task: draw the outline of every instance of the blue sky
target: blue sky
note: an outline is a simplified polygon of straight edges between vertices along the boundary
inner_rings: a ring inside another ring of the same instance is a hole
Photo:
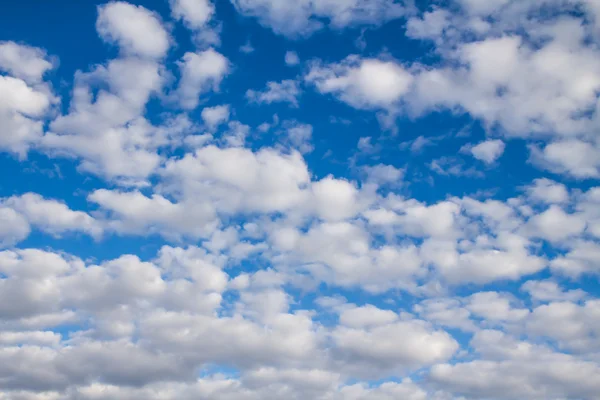
[[[3,6],[0,18],[0,170],[5,171],[0,178],[0,399],[321,399],[598,399],[600,376],[599,274],[600,262],[600,102],[600,9],[595,0],[459,0],[432,2],[385,0],[157,0],[153,1],[15,2]]]

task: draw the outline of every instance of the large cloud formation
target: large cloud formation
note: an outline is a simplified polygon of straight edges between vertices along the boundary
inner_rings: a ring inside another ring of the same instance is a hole
[[[0,160],[20,169],[0,179],[0,400],[314,399],[329,400],[437,399],[600,399],[600,301],[597,296],[600,270],[600,50],[600,8],[594,0],[456,0],[426,8],[394,0],[231,0],[231,5],[202,0],[170,0],[166,15],[119,0],[98,6],[95,30],[110,57],[100,64],[80,65],[67,92],[56,76],[61,56],[21,42],[0,41]],[[390,24],[424,54],[401,59],[388,41],[374,51],[377,34]],[[254,52],[236,53],[239,48],[227,30],[228,23],[252,28]],[[330,37],[351,43],[343,57],[326,56],[311,44]],[[426,129],[418,122],[432,118],[460,120],[445,131],[434,123]],[[354,126],[352,149],[344,154],[344,129]],[[244,67],[254,56],[266,58],[261,70]],[[282,49],[278,62],[268,55],[268,40]],[[494,185],[479,178],[500,174]],[[367,133],[361,123],[374,119]]]

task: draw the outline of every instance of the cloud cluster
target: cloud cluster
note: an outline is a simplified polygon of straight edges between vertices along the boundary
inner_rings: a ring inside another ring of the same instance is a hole
[[[68,91],[52,74],[60,72],[58,58],[42,49],[11,41],[0,42],[0,150],[8,172],[0,181],[0,400],[314,399],[318,400],[597,399],[600,392],[600,302],[597,295],[600,260],[600,142],[598,138],[600,9],[593,0],[459,0],[423,7],[395,0],[231,0],[231,4],[210,1],[170,0],[166,15],[119,0],[98,6],[95,30],[114,58],[78,69]],[[377,49],[378,28],[388,22],[425,53],[407,59],[390,43]],[[348,47],[358,54],[327,55],[311,45],[329,37],[328,27],[338,41],[369,38],[369,45]],[[255,22],[271,31],[233,36],[228,25],[257,27]],[[59,177],[41,174],[47,163],[57,163],[67,172]],[[432,119],[460,121],[443,133]],[[268,62],[255,69],[241,64],[266,55]],[[255,49],[252,55],[239,55],[240,42]]]

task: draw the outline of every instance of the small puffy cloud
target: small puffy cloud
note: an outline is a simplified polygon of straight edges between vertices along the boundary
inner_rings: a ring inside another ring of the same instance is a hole
[[[162,24],[160,17],[156,14],[143,7],[120,1],[116,1],[98,7],[98,18],[96,24],[96,28],[100,36],[107,42],[117,44],[125,54],[151,58],[161,58],[166,54],[170,46],[170,36]]]
[[[312,66],[305,78],[307,82],[315,85],[318,91],[324,94],[331,94],[353,107],[361,109],[384,108],[392,108],[409,90],[414,77],[404,67],[393,61],[374,59],[362,59],[356,56],[350,56],[338,64],[321,65],[317,63]]]
[[[301,62],[297,53],[293,51],[287,51],[285,54],[284,60],[286,65],[289,66],[293,66],[297,65]]]
[[[554,271],[563,275],[576,278],[583,274],[598,274],[600,271],[598,267],[600,260],[600,245],[593,241],[578,240],[569,245],[567,253],[561,256],[555,258],[551,261],[550,266]]]
[[[99,78],[110,85],[110,91],[99,90],[94,102],[90,92],[92,88],[85,81],[77,82],[75,90],[77,95],[73,98],[69,114],[57,117],[50,125],[50,132],[45,135],[42,141],[43,148],[49,154],[82,158],[80,169],[125,183],[142,182],[160,162],[160,156],[154,151],[166,143],[171,127],[156,127],[140,116],[149,98],[162,88],[163,78],[160,74],[160,69],[155,63],[134,59],[119,59],[111,62],[106,68],[102,67],[90,74],[90,78]],[[177,131],[179,127],[175,126],[173,130]]]
[[[244,45],[240,46],[240,51],[245,54],[249,54],[254,52],[255,50],[250,41],[248,40]]]
[[[355,186],[351,182],[341,179],[336,179],[331,176],[328,176],[312,184],[312,190],[314,197],[314,206],[317,213],[321,218],[328,220],[339,220],[353,217],[358,212],[360,205],[358,201],[359,192]]]
[[[42,81],[43,75],[54,66],[42,49],[17,44],[13,42],[0,42],[0,72],[4,72],[8,75],[0,74],[0,150],[7,151],[24,158],[31,147],[37,145],[43,134],[44,120],[51,115],[54,105],[59,101],[53,94],[50,86]]]
[[[505,143],[501,140],[487,140],[476,145],[471,148],[470,149],[471,154],[477,159],[487,164],[491,164],[495,162],[503,153],[505,148]]]
[[[514,307],[514,300],[509,296],[493,292],[479,292],[469,297],[466,307],[470,312],[488,321],[517,321],[522,320],[529,315],[529,309],[520,308]]]
[[[431,11],[425,12],[422,17],[413,16],[409,18],[406,25],[407,31],[407,36],[412,38],[427,39],[437,39],[450,24],[449,17],[450,19],[450,14],[447,10],[436,8]]]
[[[535,202],[554,204],[552,203],[560,204],[568,202],[569,198],[569,193],[567,189],[564,185],[545,178],[534,179],[532,184],[526,188],[529,198]]]
[[[43,134],[44,117],[46,117],[57,100],[46,85],[40,85],[30,86],[23,80],[9,76],[0,75],[0,149],[17,154],[21,158],[25,157],[30,147],[40,140]]]
[[[174,18],[183,20],[186,25],[192,29],[199,29],[205,26],[212,17],[215,11],[213,3],[209,0],[170,0],[171,12]]]
[[[386,185],[396,186],[396,187],[401,185],[405,173],[404,169],[397,168],[391,165],[378,164],[373,166],[367,166],[363,167],[363,171],[366,173],[368,181],[375,183],[381,186]]]
[[[55,66],[47,57],[45,52],[41,49],[19,44],[10,41],[0,42],[0,70],[4,71],[17,78],[23,79],[27,82],[37,82],[41,80],[44,74]]]
[[[562,301],[577,301],[586,297],[586,292],[580,289],[577,289],[565,291],[559,286],[557,282],[550,280],[537,281],[535,280],[531,280],[526,282],[521,286],[521,290],[529,294],[532,299],[543,302]]]
[[[303,154],[312,152],[314,148],[312,141],[313,129],[312,125],[299,123],[295,121],[284,121],[280,134],[284,136],[283,143],[288,145],[291,147],[296,149]]]
[[[103,232],[102,222],[97,220],[87,213],[70,209],[65,203],[52,199],[47,199],[36,193],[26,193],[21,195],[4,198],[0,198],[0,218],[3,222],[0,232],[0,246],[6,246],[13,245],[27,237],[32,227],[58,238],[65,233],[76,232],[82,232],[98,239]]]
[[[293,107],[298,107],[298,98],[301,93],[298,82],[294,80],[284,80],[280,82],[267,82],[266,89],[262,91],[258,91],[250,89],[245,93],[249,101],[260,104],[264,103],[268,104],[280,102],[285,102],[290,103]]]
[[[552,172],[569,175],[577,179],[595,178],[600,176],[600,150],[598,146],[584,141],[573,139],[553,142],[542,147],[530,146],[531,154],[531,161],[535,164]]]
[[[567,301],[557,301],[541,305],[535,308],[527,322],[526,329],[528,333],[545,337],[550,337],[556,340],[561,348],[570,350],[576,353],[587,353],[600,351],[600,341],[598,337],[600,330],[600,324],[597,319],[598,312],[600,312],[600,300],[594,299],[586,301],[581,305]]]
[[[536,135],[573,135],[589,130],[594,123],[591,111],[595,108],[600,81],[595,72],[600,64],[600,59],[596,50],[586,44],[581,26],[578,21],[569,20],[555,23],[545,30],[541,28],[536,36],[543,45],[535,47],[520,36],[512,32],[468,41],[448,40],[453,45],[452,49],[440,48],[440,52],[446,61],[446,66],[438,68],[418,68],[409,107],[413,113],[420,115],[439,108],[463,110],[475,118],[483,121],[486,127],[498,127],[508,135],[528,137]],[[503,28],[537,2],[524,2],[522,10],[517,10],[498,26]],[[454,27],[470,32],[474,30],[468,21],[458,21],[462,26]],[[535,33],[537,24],[523,27]],[[511,2],[516,8],[518,2]]]
[[[541,213],[534,216],[529,220],[525,230],[535,236],[543,238],[552,242],[562,241],[578,235],[582,233],[586,226],[586,221],[579,215],[566,213],[558,205],[551,205],[548,209]]]
[[[461,329],[466,332],[476,331],[477,327],[471,319],[471,312],[462,305],[460,299],[448,298],[431,298],[422,301],[418,304],[414,306],[414,311],[422,318],[438,326]]]
[[[190,52],[186,53],[178,63],[181,70],[181,78],[176,95],[181,106],[186,109],[193,109],[200,103],[200,95],[211,90],[217,91],[223,78],[228,74],[230,68],[230,64],[227,58],[211,48],[205,51],[194,53]]]
[[[58,236],[65,232],[84,232],[93,236],[97,237],[102,234],[103,229],[100,222],[96,220],[87,213],[82,211],[75,211],[70,209],[67,205],[60,201],[44,198],[40,195],[35,193],[26,193],[20,196],[14,196],[1,200],[0,203],[5,207],[9,207],[20,214],[27,220],[29,224],[47,233]]]
[[[204,108],[201,113],[201,116],[205,124],[211,129],[213,129],[218,126],[228,121],[230,116],[230,109],[229,105],[219,105],[221,106],[208,107]]]
[[[192,204],[187,202],[175,203],[160,195],[156,194],[148,197],[138,191],[129,192],[115,191],[100,189],[91,193],[88,197],[89,201],[98,204],[109,229],[122,234],[151,234],[156,233],[172,239],[176,239],[183,236],[192,237],[208,237],[216,228],[218,224],[213,206],[205,202]]]
[[[301,155],[295,151],[285,154],[270,148],[265,148],[257,152],[238,147],[220,148],[213,146],[207,146],[196,150],[193,154],[187,154],[180,159],[174,158],[168,161],[160,173],[164,182],[163,189],[166,193],[175,194],[179,198],[198,203],[201,198],[216,206],[223,212],[233,213],[243,211],[271,213],[287,211],[304,204],[307,195],[306,186],[311,182],[307,165]]]
[[[367,305],[360,307],[355,307],[344,309],[339,316],[341,324],[352,328],[365,328],[371,326],[377,326],[390,324],[398,320],[398,315],[394,312],[390,310],[383,310],[371,305]]]
[[[425,261],[434,265],[443,277],[451,283],[456,284],[471,282],[480,284],[502,280],[517,280],[524,276],[536,273],[545,268],[547,264],[546,260],[531,253],[527,248],[528,242],[522,237],[511,235],[505,235],[499,239],[497,249],[489,245],[473,248],[460,253],[457,249],[455,243],[431,239],[425,242],[421,248],[421,256]]]
[[[221,29],[222,25],[213,18],[216,12],[215,5],[212,0],[168,0],[171,7],[171,15],[177,20],[182,20],[185,26],[192,31],[193,35],[192,42],[199,48],[205,49],[211,46],[219,46],[221,42],[220,37]]]

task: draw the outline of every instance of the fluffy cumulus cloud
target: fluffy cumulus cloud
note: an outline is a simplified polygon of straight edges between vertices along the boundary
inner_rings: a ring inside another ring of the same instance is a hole
[[[162,25],[158,15],[141,6],[137,6],[124,2],[112,2],[99,7],[96,27],[100,36],[107,42],[117,44],[124,53],[134,55],[153,58],[163,57],[169,49],[169,35]]]
[[[29,148],[37,143],[43,134],[44,119],[50,116],[54,105],[58,102],[58,98],[53,94],[52,87],[43,81],[44,74],[54,66],[44,51],[38,48],[31,47],[13,42],[0,42],[0,103],[0,149],[14,153],[23,158],[27,155]]]
[[[40,49],[18,44],[14,42],[2,42],[0,45],[0,69],[5,72],[29,82],[34,81],[38,81],[42,78],[46,71],[50,70],[53,66],[52,62],[48,60],[44,51]]]
[[[181,80],[177,95],[181,106],[186,109],[194,109],[199,103],[201,94],[211,90],[218,90],[223,77],[227,74],[229,67],[229,60],[212,48],[204,51],[195,53],[189,52],[185,54],[179,64],[181,71]]]
[[[472,154],[475,158],[484,162],[488,164],[492,163],[498,159],[503,153],[505,148],[505,144],[500,140],[489,140],[473,146],[470,150]]]
[[[193,0],[171,0],[170,5],[172,9],[172,13],[175,18],[182,20],[191,27],[197,29],[203,27],[211,18],[215,11],[214,6],[209,0],[191,1]]]
[[[368,59],[362,59],[356,56],[350,56],[338,64],[322,65],[314,64],[304,79],[308,82],[314,84],[319,92],[334,95],[344,102],[356,108],[385,108],[392,107],[409,91],[413,77],[403,66],[392,60]]]
[[[223,123],[228,121],[230,114],[230,107],[227,105],[219,105],[221,106],[208,107],[203,109],[201,113],[201,117],[205,124],[210,128],[214,128]]]
[[[598,399],[600,368],[600,183],[600,51],[600,9],[593,0],[454,0],[433,5],[394,0],[230,0],[171,0],[160,6],[109,0],[96,6],[74,1],[77,22],[60,14],[56,22],[79,41],[65,41],[63,33],[39,31],[48,18],[33,7],[9,7],[0,18],[0,36],[11,38],[0,45],[0,400],[162,400],[166,399],[249,400]]]

